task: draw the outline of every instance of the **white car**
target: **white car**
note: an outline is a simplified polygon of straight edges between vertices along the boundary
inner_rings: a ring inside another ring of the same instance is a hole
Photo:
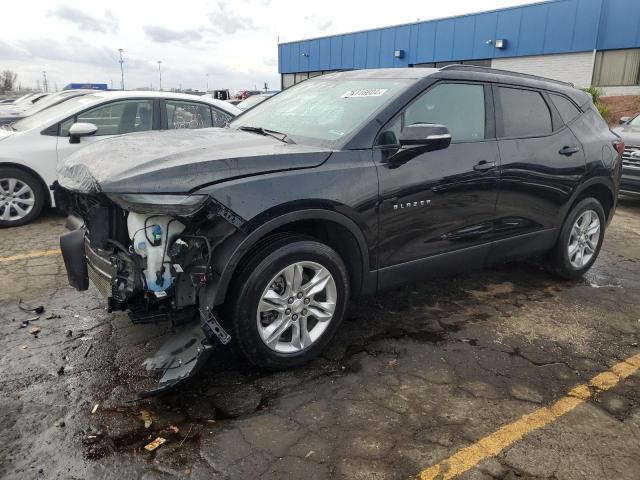
[[[0,112],[10,112],[23,111],[29,108],[34,105],[41,100],[49,96],[51,94],[42,92],[32,93],[26,94],[22,96],[10,103],[0,105]]]
[[[156,130],[221,127],[242,111],[227,102],[184,94],[176,94],[167,92],[103,91],[76,97],[41,111],[12,124],[0,127],[0,227],[16,226],[28,223],[37,217],[44,206],[56,206],[50,187],[56,179],[57,164],[84,146],[115,135]]]
[[[83,90],[75,89],[73,90],[65,90],[51,94],[43,98],[36,103],[22,108],[17,108],[12,110],[0,109],[0,125],[10,124],[32,115],[46,109],[66,101],[72,98],[95,92],[87,89]]]

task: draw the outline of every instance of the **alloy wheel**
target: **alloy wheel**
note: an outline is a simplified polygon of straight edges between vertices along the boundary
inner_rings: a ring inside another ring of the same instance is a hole
[[[334,316],[337,300],[337,290],[335,281],[328,269],[315,262],[302,261],[292,264],[281,270],[268,284],[262,294],[257,311],[257,325],[259,334],[266,347],[279,353],[298,353],[313,345],[327,329]]]
[[[35,201],[35,195],[32,189],[27,183],[15,178],[0,178],[0,220],[9,221],[17,221],[22,219],[28,215],[34,207]]]
[[[573,226],[570,234],[567,249],[569,259],[572,266],[577,269],[582,269],[591,261],[597,249],[600,239],[600,233],[601,225],[599,216],[594,210],[586,210],[578,217]]]

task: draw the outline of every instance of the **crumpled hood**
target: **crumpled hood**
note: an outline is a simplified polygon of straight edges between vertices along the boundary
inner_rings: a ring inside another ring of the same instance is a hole
[[[329,149],[284,143],[272,137],[228,128],[206,128],[208,129],[146,132],[115,137],[94,143],[78,151],[58,166],[58,181],[61,186],[71,190],[83,192],[128,193],[183,193],[192,192],[203,186],[240,177],[287,170],[314,167],[323,163],[331,153]]]
[[[627,145],[640,146],[640,126],[628,125],[624,125],[613,129],[614,133],[618,134]]]

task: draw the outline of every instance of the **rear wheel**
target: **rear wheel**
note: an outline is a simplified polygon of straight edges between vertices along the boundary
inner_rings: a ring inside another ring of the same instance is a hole
[[[40,183],[36,177],[29,173],[19,169],[4,167],[0,169],[0,227],[7,227],[23,225],[28,223],[38,217],[45,203],[44,195]]]
[[[252,254],[252,259],[244,266],[239,274],[232,293],[231,318],[236,343],[243,355],[256,366],[272,369],[293,367],[306,363],[319,354],[333,336],[343,318],[349,294],[349,282],[346,267],[338,254],[328,246],[311,238],[287,235],[267,242]]]
[[[601,248],[604,235],[606,220],[602,205],[594,198],[586,198],[575,205],[565,221],[556,245],[551,256],[551,267],[554,273],[564,278],[571,279],[578,278],[588,271],[596,260]]]

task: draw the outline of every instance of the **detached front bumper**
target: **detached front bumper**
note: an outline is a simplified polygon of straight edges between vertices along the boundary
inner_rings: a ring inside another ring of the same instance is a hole
[[[167,339],[157,352],[143,362],[143,366],[148,370],[160,371],[161,375],[156,387],[139,393],[140,399],[161,393],[194,376],[207,360],[217,344],[215,337],[223,344],[230,342],[230,336],[224,331],[211,311],[207,309],[206,311],[200,311],[200,322],[194,321],[199,317],[192,314],[189,323],[181,325],[169,334]],[[84,227],[61,236],[60,243],[70,285],[79,290],[87,290],[90,281],[108,302],[108,310],[115,303],[120,303],[127,299],[122,297],[123,291],[118,282],[119,272],[117,262],[123,262],[114,254],[106,256],[91,248]],[[154,319],[163,319],[160,315]]]

